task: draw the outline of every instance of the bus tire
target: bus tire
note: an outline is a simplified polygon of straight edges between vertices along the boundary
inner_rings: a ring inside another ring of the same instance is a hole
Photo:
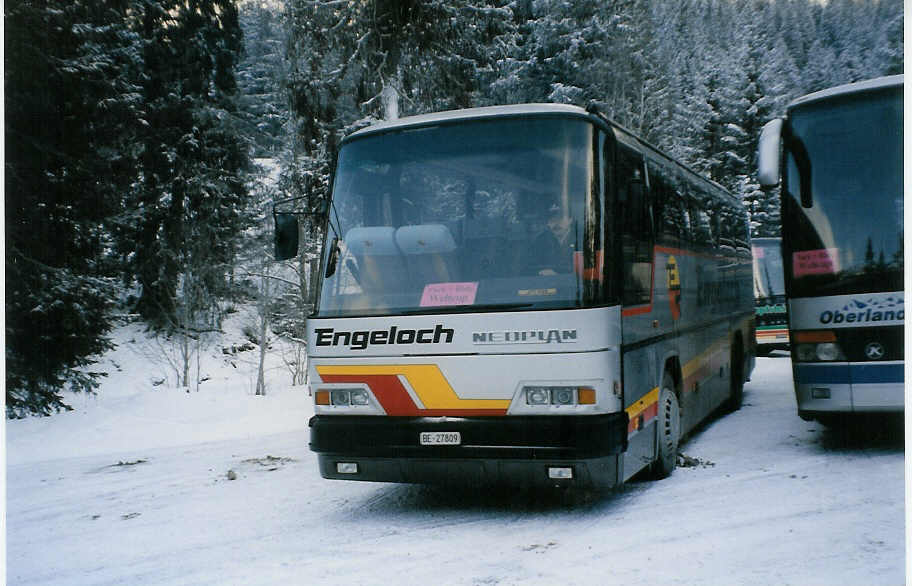
[[[652,466],[652,476],[657,479],[665,478],[671,475],[677,464],[678,448],[681,436],[681,415],[679,402],[675,390],[674,381],[670,374],[666,372],[663,377],[658,403],[657,428],[657,442],[656,459]]]
[[[736,411],[741,408],[743,401],[744,373],[743,375],[744,361],[743,354],[741,347],[740,339],[736,339],[732,348],[730,368],[730,392],[726,407],[728,411]]]

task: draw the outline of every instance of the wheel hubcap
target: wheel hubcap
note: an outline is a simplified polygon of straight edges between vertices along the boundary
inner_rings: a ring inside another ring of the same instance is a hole
[[[676,447],[679,435],[680,422],[677,403],[669,391],[663,403],[663,439],[668,453],[672,453]]]

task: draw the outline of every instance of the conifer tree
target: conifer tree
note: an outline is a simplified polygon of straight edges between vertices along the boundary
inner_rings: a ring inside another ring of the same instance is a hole
[[[282,15],[277,6],[258,2],[247,2],[240,6],[239,16],[244,38],[244,53],[238,64],[237,73],[239,115],[244,124],[243,129],[246,134],[250,134],[258,157],[276,156],[281,149],[285,136],[288,111],[283,84],[285,77],[285,38]]]
[[[5,83],[6,141],[6,403],[8,416],[49,412],[66,407],[61,390],[91,391],[97,388],[99,374],[92,371],[93,355],[111,347],[106,334],[113,327],[107,311],[115,294],[109,221],[120,209],[122,193],[128,189],[135,173],[136,89],[132,82],[138,69],[134,51],[135,39],[127,29],[128,2],[117,1],[10,1],[6,7]]]
[[[144,126],[141,181],[135,195],[138,210],[133,267],[142,290],[137,309],[149,321],[163,327],[186,321],[177,317],[190,303],[190,314],[213,308],[213,296],[222,289],[234,255],[237,237],[245,222],[241,212],[246,195],[243,173],[249,165],[248,147],[240,128],[236,100],[237,87],[234,75],[242,44],[236,4],[228,0],[145,0],[142,5],[141,33],[145,73],[143,87]],[[198,294],[189,296],[184,293],[191,282]]]

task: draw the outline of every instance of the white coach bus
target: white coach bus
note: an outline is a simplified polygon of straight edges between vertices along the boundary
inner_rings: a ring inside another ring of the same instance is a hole
[[[785,118],[770,121],[761,133],[758,162],[760,183],[768,188],[779,185],[781,166],[782,244],[794,380],[799,416],[829,422],[840,414],[867,412],[903,412],[904,404],[903,172],[903,76],[892,76],[829,89],[802,97],[790,104]]]
[[[747,219],[740,202],[717,185],[683,167],[595,111],[562,105],[521,105],[453,111],[376,124],[348,136],[342,143],[334,175],[316,308],[308,320],[308,376],[315,403],[310,442],[324,478],[419,483],[462,482],[611,488],[647,467],[660,478],[675,469],[679,439],[719,407],[738,408],[755,356],[751,252]],[[294,257],[297,247],[296,216],[276,210],[276,258]]]

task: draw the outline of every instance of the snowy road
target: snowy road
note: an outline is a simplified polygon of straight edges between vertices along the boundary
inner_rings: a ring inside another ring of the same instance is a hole
[[[84,412],[7,424],[7,579],[9,584],[725,584],[903,584],[905,574],[903,441],[875,433],[852,439],[796,417],[788,357],[760,358],[741,411],[711,421],[682,447],[695,465],[677,470],[668,480],[632,482],[618,492],[592,497],[457,490],[322,480],[307,445],[309,400],[300,390],[287,390],[264,397],[242,396],[227,413],[212,415],[223,403],[209,401],[197,411],[192,396],[175,391],[164,406],[131,396],[87,406]],[[225,430],[229,421],[236,421],[234,434]]]

